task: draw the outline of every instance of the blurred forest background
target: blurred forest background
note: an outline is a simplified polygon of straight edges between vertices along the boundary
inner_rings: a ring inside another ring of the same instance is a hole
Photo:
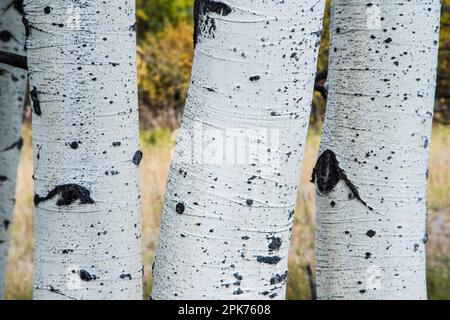
[[[149,297],[151,286],[151,267],[155,257],[156,243],[163,198],[172,151],[181,118],[188,85],[193,57],[193,24],[192,9],[194,0],[137,0],[138,38],[138,73],[141,116],[141,141],[145,156],[141,166],[143,211],[142,209],[145,276],[145,298]],[[441,39],[439,57],[438,79],[434,131],[431,148],[428,202],[429,206],[428,227],[429,238],[428,247],[428,286],[430,299],[450,299],[450,13],[450,0],[442,0]],[[315,220],[314,187],[308,181],[317,156],[321,126],[325,111],[325,101],[318,90],[315,94],[311,117],[311,123],[302,171],[296,209],[296,218],[291,247],[287,298],[292,299],[313,299],[311,288],[314,284],[314,244]],[[8,269],[6,299],[30,299],[32,290],[33,232],[31,129],[29,122],[30,113],[28,108],[24,128],[24,146],[19,169],[13,238]],[[324,75],[327,69],[329,37],[329,5],[332,0],[328,0],[318,66],[318,75]],[[325,79],[321,76],[318,83],[322,84]]]

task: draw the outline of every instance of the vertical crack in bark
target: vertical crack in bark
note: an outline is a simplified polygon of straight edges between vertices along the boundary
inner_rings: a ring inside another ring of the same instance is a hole
[[[346,175],[344,170],[340,168],[339,163],[336,156],[334,152],[330,150],[325,150],[318,159],[313,171],[312,175],[311,182],[316,184],[319,191],[324,194],[328,194],[332,192],[340,180],[343,180],[354,196],[365,206],[369,208],[369,210],[374,210],[365,201],[361,199],[357,188],[350,180]]]

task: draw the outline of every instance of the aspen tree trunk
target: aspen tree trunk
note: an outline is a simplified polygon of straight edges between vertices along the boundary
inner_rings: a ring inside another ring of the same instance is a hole
[[[289,243],[293,221],[296,191],[308,125],[323,16],[324,1],[289,1],[269,2],[261,0],[247,1],[229,0],[222,2],[203,0],[195,3],[195,55],[191,81],[181,128],[169,176],[155,266],[152,299],[284,299]]]
[[[13,213],[15,202],[15,194],[17,167],[19,160],[20,150],[22,146],[21,129],[26,81],[26,71],[13,67],[4,64],[0,64],[0,299],[4,298],[4,285],[9,245],[11,233],[11,227]],[[25,46],[25,33],[21,19],[20,7],[14,6],[14,2],[10,0],[0,0],[0,50],[11,53],[25,55],[24,44]]]
[[[139,150],[138,113],[135,56],[135,2],[128,0],[101,1],[35,0],[25,2],[25,23],[29,35],[27,40],[33,120],[33,139],[36,218],[35,223],[36,242],[34,288],[34,299],[142,299],[142,282],[139,175],[138,167],[142,154]]]
[[[425,247],[427,238],[426,229],[426,202],[427,166],[432,124],[438,47],[440,4],[439,0],[417,1],[376,1],[372,3],[365,1],[335,0],[332,24],[328,86],[329,96],[319,159],[313,177],[316,182],[317,196],[317,280],[319,299],[426,299]]]

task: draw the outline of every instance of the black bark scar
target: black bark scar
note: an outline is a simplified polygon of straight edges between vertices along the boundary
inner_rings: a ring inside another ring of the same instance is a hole
[[[2,152],[5,152],[13,149],[16,148],[20,150],[22,148],[23,144],[23,139],[21,138],[16,142],[14,143],[10,146],[2,150]]]
[[[316,184],[319,191],[324,194],[327,194],[332,192],[340,180],[343,180],[351,191],[355,198],[359,200],[362,204],[369,208],[369,210],[373,210],[373,208],[367,205],[365,201],[361,199],[357,188],[348,178],[344,170],[339,167],[339,163],[334,152],[330,150],[325,150],[320,156],[317,161],[316,165],[313,170],[312,175],[311,182]]]
[[[12,7],[14,7],[16,11],[23,15],[24,14],[23,7],[23,0],[14,0],[3,10],[3,14],[4,13]]]
[[[30,94],[33,106],[33,109],[36,115],[41,115],[42,113],[40,105],[40,100],[39,102],[37,89],[38,88],[34,87],[33,88],[30,92]]]
[[[36,206],[40,203],[49,200],[53,198],[59,194],[61,196],[57,201],[56,206],[68,206],[79,200],[81,204],[94,204],[94,200],[90,196],[90,191],[83,187],[75,184],[57,185],[47,196],[43,197],[36,194],[34,197],[34,203]]]
[[[30,37],[31,33],[31,29],[29,21],[27,20],[25,16],[23,16],[22,19],[23,25],[24,23],[25,31],[26,39],[28,39]]]
[[[207,16],[203,29],[213,36],[213,33],[216,29],[215,21],[211,18],[206,15],[211,12],[215,13],[219,15],[226,16],[230,14],[232,10],[230,6],[222,2],[207,0],[195,0],[194,7],[194,49],[198,41],[198,37],[202,30],[200,30],[200,21],[203,16]]]

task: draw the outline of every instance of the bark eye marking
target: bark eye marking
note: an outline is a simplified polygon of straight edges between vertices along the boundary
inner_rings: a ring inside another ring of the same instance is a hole
[[[326,150],[320,155],[314,168],[312,174],[311,182],[316,184],[318,189],[320,193],[327,194],[331,193],[334,189],[340,180],[343,180],[352,193],[361,203],[369,208],[369,210],[373,210],[373,208],[367,205],[367,203],[361,199],[357,187],[350,181],[346,175],[344,170],[339,167],[339,163],[336,156],[334,152],[330,150]]]
[[[95,204],[94,200],[90,196],[90,191],[83,187],[75,184],[57,185],[47,196],[43,197],[36,194],[34,197],[34,202],[35,206],[42,202],[49,200],[53,198],[59,194],[61,196],[57,201],[56,206],[68,206],[79,200],[81,204]]]
[[[33,106],[33,109],[36,115],[41,115],[42,113],[39,100],[38,98],[38,94],[36,86],[35,88],[34,86],[30,93],[31,98]]]

